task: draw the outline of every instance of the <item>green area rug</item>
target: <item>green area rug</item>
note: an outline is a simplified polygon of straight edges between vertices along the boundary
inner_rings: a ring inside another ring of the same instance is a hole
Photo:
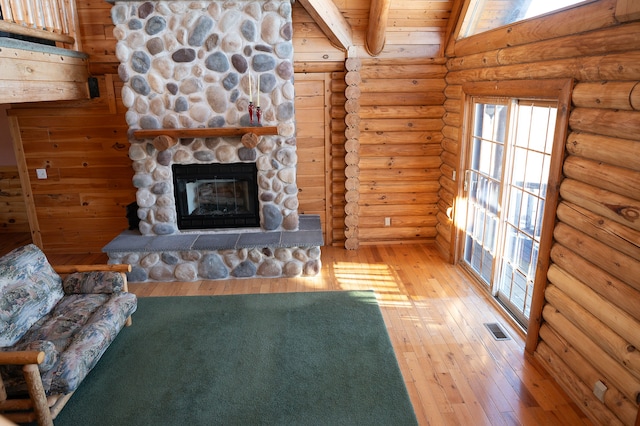
[[[133,316],[133,325],[123,330],[56,419],[56,426],[105,425],[413,425],[417,423],[374,293],[370,291],[322,292],[243,295],[139,298],[139,309]]]

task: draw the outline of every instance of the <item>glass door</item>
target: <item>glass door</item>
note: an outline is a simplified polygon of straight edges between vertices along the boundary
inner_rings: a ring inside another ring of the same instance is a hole
[[[464,190],[467,203],[464,233],[463,263],[513,315],[523,326],[527,324],[530,312],[536,266],[540,243],[541,227],[548,181],[556,117],[556,103],[513,99],[487,101],[478,99],[473,101],[472,130],[469,140]]]
[[[467,211],[465,231],[464,261],[485,284],[491,285],[495,271],[495,258],[498,240],[499,224],[499,215],[501,203],[501,192],[504,166],[503,162],[508,108],[506,104],[490,103],[474,103],[474,121],[468,168],[465,171],[465,188],[467,203]]]

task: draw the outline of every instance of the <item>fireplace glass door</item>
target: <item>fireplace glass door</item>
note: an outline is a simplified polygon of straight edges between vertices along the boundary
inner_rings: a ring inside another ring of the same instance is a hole
[[[198,229],[255,227],[260,226],[258,206],[257,181],[257,172],[256,165],[252,163],[236,163],[232,164],[208,164],[172,165],[175,192],[178,229]]]

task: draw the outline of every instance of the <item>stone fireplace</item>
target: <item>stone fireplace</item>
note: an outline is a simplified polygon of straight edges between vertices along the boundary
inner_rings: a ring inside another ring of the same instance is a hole
[[[184,281],[233,277],[316,275],[320,268],[319,247],[323,241],[318,218],[299,216],[296,179],[297,154],[295,133],[291,4],[289,0],[277,1],[238,0],[234,1],[124,1],[117,0],[111,10],[117,44],[116,53],[121,63],[117,72],[123,82],[122,97],[130,130],[130,157],[135,174],[132,182],[137,191],[136,198],[139,229],[124,232],[104,248],[112,263],[130,263],[134,267],[130,277],[133,281]],[[255,114],[249,115],[250,104]]]

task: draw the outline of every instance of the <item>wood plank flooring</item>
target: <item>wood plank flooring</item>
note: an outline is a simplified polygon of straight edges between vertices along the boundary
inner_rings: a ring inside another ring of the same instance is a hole
[[[525,355],[523,337],[481,289],[472,282],[460,268],[443,262],[432,245],[414,245],[364,246],[354,252],[336,247],[322,247],[322,273],[314,278],[252,279],[171,283],[130,283],[130,290],[140,296],[183,296],[371,289],[375,291],[420,425],[588,425],[592,424],[566,394],[534,359]],[[104,254],[50,256],[51,263],[99,263],[107,260]],[[510,336],[511,340],[495,341],[484,325],[489,322],[499,322]],[[21,240],[11,243],[4,233],[1,237],[0,255],[18,245]]]

